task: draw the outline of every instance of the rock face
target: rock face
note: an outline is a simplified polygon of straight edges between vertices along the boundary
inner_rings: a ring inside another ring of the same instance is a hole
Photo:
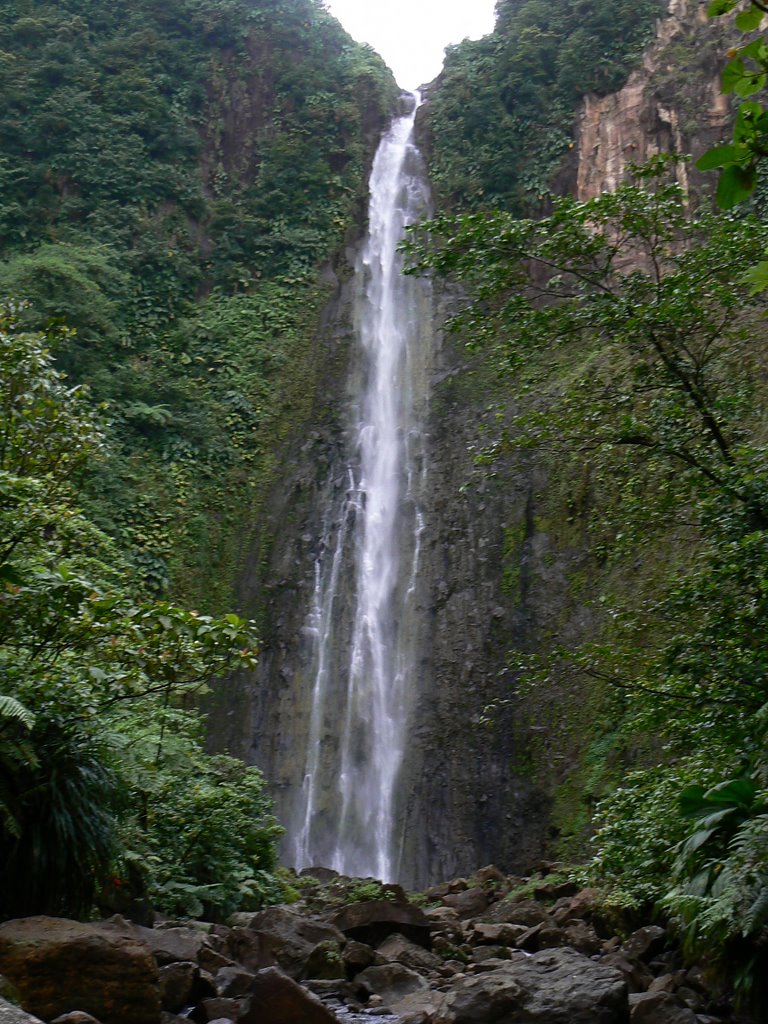
[[[575,192],[578,199],[587,200],[606,190],[613,190],[625,179],[628,163],[642,163],[660,152],[691,153],[696,157],[723,138],[730,122],[729,100],[721,93],[719,73],[725,48],[724,27],[706,16],[706,8],[694,0],[670,0],[667,17],[659,22],[656,41],[645,53],[641,67],[634,71],[619,92],[604,97],[586,96],[577,123],[577,163]],[[685,190],[705,180],[690,165],[680,164],[676,172]]]
[[[444,1009],[437,1017],[435,1024],[483,1024],[489,1020],[499,1024],[629,1024],[629,1014],[626,986],[618,972],[595,963],[570,949],[560,949],[539,953],[498,968],[490,975],[467,981],[458,982],[447,996]]]
[[[0,1024],[41,1024],[40,1019],[29,1014],[0,997]]]
[[[419,889],[439,879],[468,873],[479,863],[494,861],[508,871],[522,871],[550,852],[552,840],[579,818],[567,804],[579,787],[571,782],[583,751],[583,723],[563,717],[588,702],[572,680],[555,683],[544,699],[502,708],[491,731],[482,725],[484,708],[506,690],[509,651],[545,651],[553,636],[565,648],[600,635],[595,601],[603,569],[590,554],[588,526],[593,487],[588,465],[568,476],[542,456],[510,455],[499,460],[493,481],[476,470],[472,451],[497,432],[497,408],[488,408],[489,381],[456,339],[436,339],[428,426],[427,491],[416,599],[420,619],[413,626],[419,686],[414,698],[399,784],[401,853],[397,881]],[[348,460],[344,453],[346,414],[355,384],[349,274],[356,254],[350,249],[346,263],[327,277],[336,290],[316,338],[318,385],[311,424],[286,445],[282,475],[249,539],[239,586],[240,610],[259,619],[264,647],[257,672],[236,681],[237,697],[215,726],[216,741],[261,767],[272,786],[278,817],[292,829],[293,795],[302,788],[311,714],[311,681],[302,667],[309,643],[315,563],[328,541],[324,512],[348,486]],[[659,23],[658,39],[623,89],[611,97],[587,96],[579,115],[570,165],[562,173],[561,187],[584,200],[619,183],[630,162],[639,162],[665,148],[699,153],[725,135],[728,110],[717,86],[723,31],[691,0],[672,0],[669,16]],[[320,756],[329,763],[338,754],[337,722],[325,722]],[[432,315],[438,324],[456,307],[456,295],[436,289]],[[705,180],[688,164],[678,171],[685,188],[696,189]],[[321,817],[339,796],[331,787],[316,800]],[[342,592],[337,599],[338,619],[348,617],[351,594]],[[520,412],[506,399],[500,415]]]
[[[31,1013],[49,1020],[69,1011],[79,1010],[91,1013],[103,1024],[157,1024],[160,1014],[160,997],[157,966],[147,946],[133,937],[109,932],[96,926],[62,919],[35,917],[0,924],[0,972],[9,978],[19,992],[23,1006]]]

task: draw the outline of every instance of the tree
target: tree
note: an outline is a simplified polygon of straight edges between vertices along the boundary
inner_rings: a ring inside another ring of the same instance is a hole
[[[0,854],[5,882],[0,900],[0,914],[15,915],[39,912],[81,914],[89,912],[106,880],[127,858],[126,835],[139,836],[146,853],[138,869],[135,849],[132,861],[134,871],[152,891],[158,863],[167,872],[168,835],[152,825],[151,803],[167,792],[240,773],[247,797],[232,811],[237,840],[220,830],[208,842],[209,861],[222,867],[222,877],[210,880],[198,865],[196,879],[205,886],[218,885],[207,905],[231,907],[235,895],[265,895],[269,886],[243,888],[249,872],[268,873],[274,862],[273,846],[276,833],[259,773],[227,758],[211,760],[203,751],[193,699],[213,678],[256,661],[253,625],[232,614],[217,619],[164,602],[141,602],[132,596],[130,572],[110,539],[86,519],[75,503],[74,486],[104,446],[103,434],[84,390],[71,387],[51,363],[50,338],[22,330],[12,310],[0,319],[0,470],[0,673]],[[201,810],[190,797],[174,813],[182,832],[193,826],[180,808]]]

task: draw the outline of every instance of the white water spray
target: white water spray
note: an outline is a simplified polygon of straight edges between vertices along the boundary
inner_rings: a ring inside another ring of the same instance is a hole
[[[406,747],[410,703],[416,683],[415,646],[419,558],[424,521],[420,505],[426,479],[424,436],[432,346],[429,283],[404,276],[398,247],[407,225],[428,215],[429,198],[423,163],[412,141],[415,110],[396,121],[380,145],[370,178],[369,235],[356,267],[355,332],[362,366],[360,392],[354,404],[348,486],[340,504],[330,508],[322,552],[316,564],[313,604],[306,628],[311,639],[313,691],[308,752],[292,842],[296,868],[324,863],[345,874],[396,880],[398,871],[397,837],[401,804],[398,783]]]

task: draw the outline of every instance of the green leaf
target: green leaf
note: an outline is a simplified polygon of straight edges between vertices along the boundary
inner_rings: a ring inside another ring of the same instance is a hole
[[[732,92],[740,82],[747,72],[743,61],[740,57],[736,57],[725,66],[721,74],[721,83],[723,92],[728,93]]]
[[[23,579],[10,563],[2,563],[0,566],[0,582],[9,583],[15,585],[23,585]]]
[[[704,795],[704,799],[711,802],[732,804],[746,809],[750,807],[754,801],[757,790],[755,783],[750,779],[742,778],[722,782],[708,790]]]
[[[744,76],[736,85],[734,89],[735,94],[742,97],[748,96],[758,92],[764,88],[767,77],[765,73],[755,73]]]
[[[736,27],[743,32],[750,32],[759,28],[764,18],[764,13],[759,8],[752,6],[751,8],[738,14],[735,19]]]
[[[696,161],[695,166],[702,171],[710,170],[732,164],[741,162],[748,153],[745,147],[732,144],[719,146],[714,147],[706,152]]]
[[[732,208],[750,197],[756,185],[756,171],[754,167],[744,168],[737,166],[728,166],[722,173],[719,180],[716,195],[717,202],[721,209],[727,210]]]
[[[742,280],[745,284],[749,285],[749,295],[753,296],[768,288],[768,261],[761,261],[748,269],[744,274]]]
[[[738,1],[739,0],[711,0],[707,10],[708,17],[717,17],[730,12],[734,9]]]

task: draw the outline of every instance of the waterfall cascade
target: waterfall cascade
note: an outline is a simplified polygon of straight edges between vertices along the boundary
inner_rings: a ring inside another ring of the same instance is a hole
[[[432,350],[432,313],[428,282],[402,275],[402,259],[397,249],[407,225],[429,214],[429,194],[423,162],[412,141],[416,104],[410,114],[396,120],[378,149],[371,176],[368,237],[356,264],[354,325],[358,348],[348,435],[348,463],[343,484],[328,501],[322,546],[316,562],[313,602],[305,627],[307,665],[302,675],[313,683],[308,744],[302,788],[295,796],[289,839],[296,868],[325,864],[347,874],[398,880],[404,809],[398,781],[407,744],[409,711],[418,682],[415,662],[419,609],[419,561],[424,522],[422,500],[426,480],[425,429]]]

